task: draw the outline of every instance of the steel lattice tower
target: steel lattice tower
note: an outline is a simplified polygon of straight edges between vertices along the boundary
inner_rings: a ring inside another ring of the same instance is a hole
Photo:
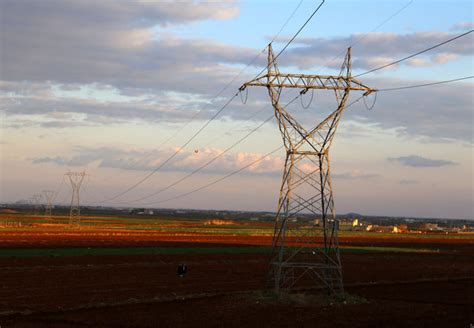
[[[32,199],[33,207],[33,211],[34,215],[38,215],[39,209],[40,211],[42,197],[41,194],[34,194],[31,199]]]
[[[72,194],[71,203],[70,214],[69,225],[80,225],[80,188],[82,183],[85,176],[85,172],[69,172],[64,175],[68,176],[72,189]]]
[[[43,193],[44,197],[46,201],[45,212],[45,218],[46,218],[50,219],[52,215],[52,205],[55,194],[55,192],[50,190],[44,190]]]
[[[267,88],[270,97],[286,151],[286,157],[278,204],[273,241],[273,248],[269,280],[278,294],[282,289],[289,290],[295,287],[297,283],[324,288],[330,294],[343,294],[342,273],[338,242],[338,222],[336,218],[330,172],[329,150],[351,90],[363,91],[365,96],[374,91],[351,76],[351,47],[348,50],[339,75],[335,76],[292,74],[279,73],[270,43],[268,50],[268,62],[267,71],[242,86],[241,91],[249,86],[262,86]],[[328,116],[318,124],[310,129],[306,129],[284,108],[278,103],[283,88],[298,88],[303,94],[310,89],[330,90],[334,92],[337,102],[337,108]],[[312,215],[310,220],[301,217],[308,213]]]

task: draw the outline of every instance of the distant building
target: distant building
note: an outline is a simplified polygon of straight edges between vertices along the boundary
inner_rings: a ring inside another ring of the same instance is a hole
[[[355,227],[359,226],[359,219],[357,218],[355,218],[352,223],[352,226]]]
[[[393,232],[393,226],[382,226],[373,224],[369,224],[366,229],[366,231],[371,232],[388,233]]]
[[[392,232],[395,233],[404,233],[408,232],[408,228],[406,224],[399,224],[401,225],[394,226]]]
[[[441,230],[438,225],[439,224],[431,223],[425,223],[421,225],[420,224],[419,230],[424,231],[439,231]]]
[[[139,208],[141,209],[133,209],[131,210],[131,214],[144,215],[153,215],[154,213],[155,212],[151,209]]]

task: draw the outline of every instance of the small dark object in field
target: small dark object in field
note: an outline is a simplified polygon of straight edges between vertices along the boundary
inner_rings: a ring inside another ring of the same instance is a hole
[[[183,278],[186,274],[188,270],[187,265],[183,263],[182,263],[178,265],[177,273],[179,277]]]

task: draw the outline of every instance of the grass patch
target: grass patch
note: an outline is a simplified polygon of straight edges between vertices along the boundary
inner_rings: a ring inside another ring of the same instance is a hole
[[[136,255],[159,254],[225,254],[248,253],[269,253],[271,248],[263,247],[187,247],[183,248],[163,247],[138,247],[110,248],[98,248],[92,247],[90,248],[36,248],[14,249],[0,249],[0,257],[24,257],[47,256],[53,256],[57,257],[64,256],[107,255]]]
[[[52,256],[56,257],[67,256],[78,256],[93,255],[97,256],[104,255],[137,255],[160,254],[230,254],[249,253],[259,254],[271,252],[271,247],[259,246],[242,246],[238,247],[232,246],[223,246],[221,247],[81,247],[59,248],[8,248],[0,249],[0,257],[23,257]],[[339,249],[341,253],[371,253],[375,252],[390,253],[418,253],[435,252],[440,250],[393,247],[348,247]]]

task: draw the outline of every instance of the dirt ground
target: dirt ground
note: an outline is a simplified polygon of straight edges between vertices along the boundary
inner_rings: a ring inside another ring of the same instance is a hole
[[[346,291],[368,301],[354,304],[288,303],[261,300],[249,291],[261,290],[264,285],[268,262],[268,254],[202,254],[77,256],[63,257],[0,257],[0,327],[7,327],[470,327],[474,322],[474,248],[471,243],[457,240],[439,252],[405,253],[342,253]],[[90,245],[91,240],[96,240],[95,246],[141,246],[180,247],[217,245],[214,241],[200,244],[193,240],[160,241],[154,236],[149,238],[123,237],[115,239],[105,236],[84,240],[77,236],[72,246]],[[25,235],[15,239],[1,235],[0,246],[11,247],[31,247],[38,244],[38,240],[44,240],[43,247],[64,246],[59,236],[31,238]],[[185,278],[179,278],[176,273],[177,265],[184,262],[189,266],[189,272]],[[422,240],[419,245],[424,248],[437,248],[442,242]],[[377,240],[363,241],[359,244],[378,245]],[[411,239],[410,246],[417,244]],[[222,244],[233,244],[227,240]],[[230,240],[239,238],[231,235]],[[385,239],[384,244],[391,242]]]

